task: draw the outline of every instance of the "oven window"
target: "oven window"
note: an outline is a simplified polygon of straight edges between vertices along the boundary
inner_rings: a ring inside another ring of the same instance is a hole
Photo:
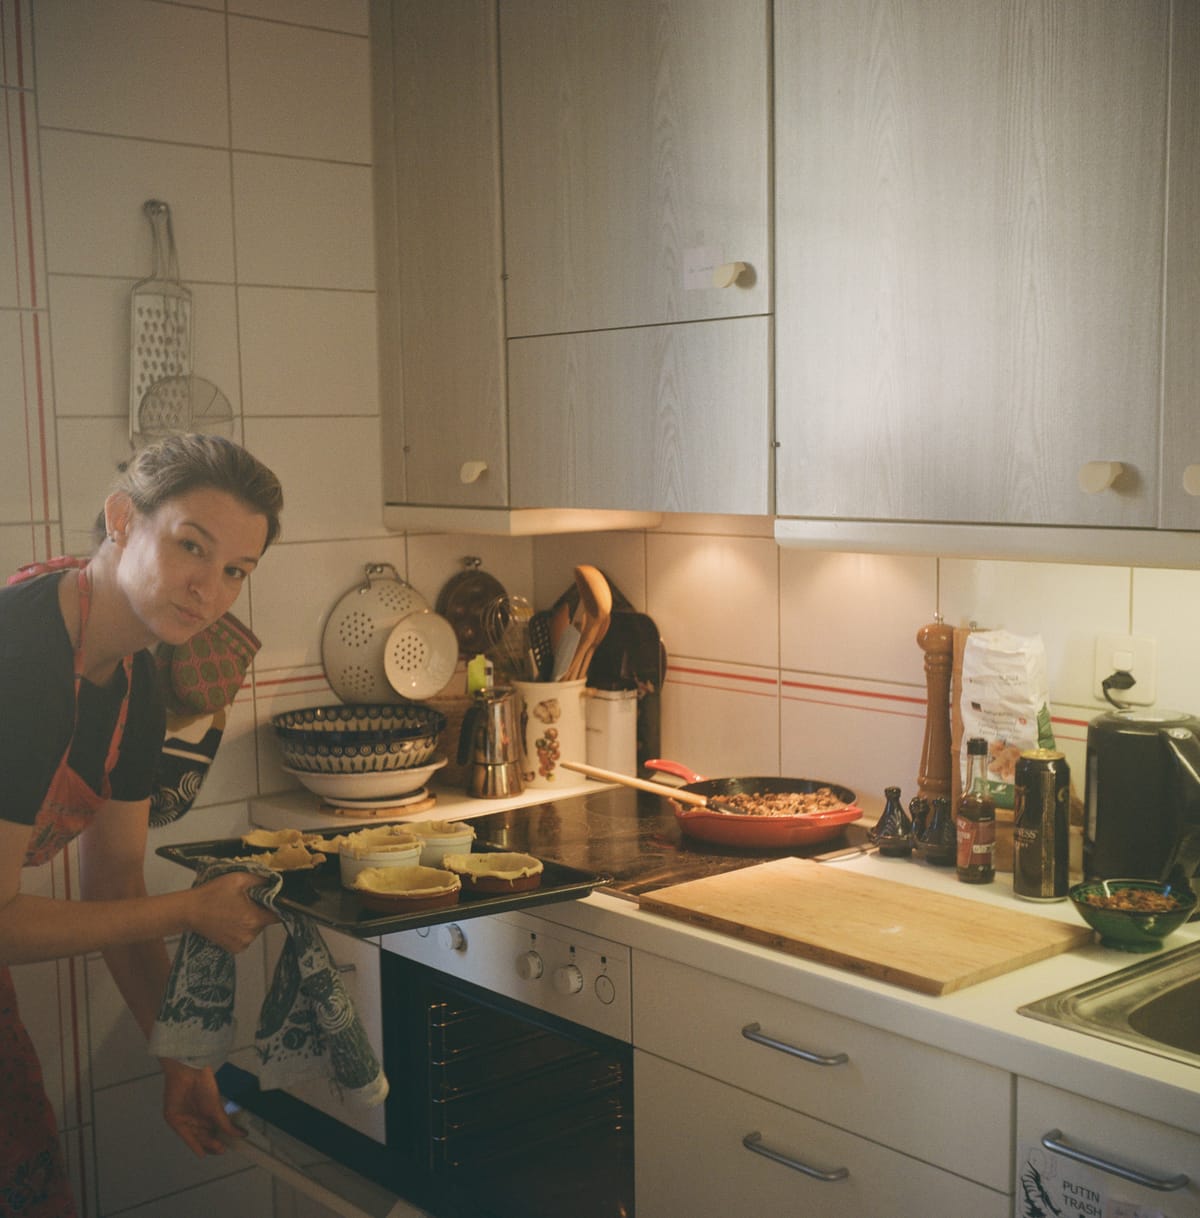
[[[395,1168],[407,1177],[411,1199],[439,1218],[624,1218],[633,1215],[632,1051],[628,1045],[516,1003],[384,951],[382,957],[385,1022],[383,1061],[392,1087],[387,1103],[387,1140]]]

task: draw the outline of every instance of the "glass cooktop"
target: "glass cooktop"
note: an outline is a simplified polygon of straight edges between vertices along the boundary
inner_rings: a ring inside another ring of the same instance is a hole
[[[633,899],[644,892],[737,869],[779,857],[810,857],[865,842],[867,825],[863,820],[844,827],[837,836],[814,845],[769,850],[732,848],[696,841],[683,835],[665,797],[620,787],[471,818],[480,840],[585,870],[614,876],[608,891]]]

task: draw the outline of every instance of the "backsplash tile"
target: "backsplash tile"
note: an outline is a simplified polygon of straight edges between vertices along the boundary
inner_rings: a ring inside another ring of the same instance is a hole
[[[0,381],[0,522],[54,521],[58,514],[58,489],[49,359],[48,315],[43,312],[0,311],[0,368],[8,371]]]
[[[937,605],[937,560],[930,558],[827,553],[785,549],[780,551],[781,665],[785,668],[918,684],[924,689],[923,654],[916,642],[917,629],[933,619]]]
[[[41,143],[48,270],[68,274],[104,275],[138,279],[152,275],[152,232],[142,206],[149,199],[161,199],[170,205],[182,281],[189,284],[200,281],[232,282],[234,264],[229,155],[218,149],[154,143],[67,131],[42,130]]]
[[[353,589],[366,585],[368,564],[391,564],[403,579],[405,567],[405,544],[403,536],[391,535],[379,538],[321,542],[281,542],[268,551],[250,583],[253,627],[264,643],[255,661],[255,672],[260,675],[275,670],[321,666],[321,642],[326,621],[335,605]],[[285,484],[285,521],[288,514]],[[304,588],[304,596],[296,596],[299,588]]]
[[[871,817],[882,810],[884,787],[899,784],[905,803],[916,792],[925,724],[925,692],[873,682],[830,681],[818,684],[805,674],[786,672],[782,676],[780,730],[783,773],[794,777],[816,779],[847,785],[856,791],[860,804]]]
[[[584,563],[598,567],[636,609],[644,612],[646,605],[646,541],[641,533],[609,533],[567,534],[537,538],[535,542],[535,604],[540,607],[548,607],[574,582],[574,566]]]
[[[12,88],[33,89],[35,82],[33,51],[31,0],[4,0],[0,5],[0,86]]]
[[[29,91],[4,88],[0,90],[0,308],[44,308],[47,304],[44,266],[41,180],[37,139],[37,105],[34,95]]]
[[[780,551],[771,539],[721,536],[703,537],[653,532],[647,535],[647,610],[665,636],[669,636],[671,653],[691,657],[723,660],[731,663],[778,667],[780,610],[778,568]]]
[[[233,154],[239,281],[259,285],[375,290],[374,239],[371,172],[367,166],[328,163],[246,153]]]
[[[224,77],[225,55],[225,19],[220,13],[141,0],[94,0],[81,6],[76,0],[37,0],[35,11],[38,80],[43,126],[213,146],[227,142],[229,117]],[[123,72],[119,88],[113,88],[113,65],[122,62],[137,66]]]
[[[663,755],[705,776],[748,775],[771,775],[780,773],[779,725],[780,713],[778,672],[730,663],[717,664],[671,657],[661,702],[661,738]]]
[[[229,0],[228,7],[231,14],[237,13],[274,20],[362,35],[368,32],[368,0]]]
[[[232,100],[232,144],[236,149],[342,161],[371,162],[370,78],[369,45],[365,38],[233,16],[229,20],[230,91]]]
[[[385,534],[382,519],[382,489],[379,465],[379,423],[377,418],[249,418],[244,421],[245,446],[273,469],[283,484],[285,501],[282,538],[290,542]]]
[[[1133,585],[1131,634],[1154,638],[1157,643],[1157,704],[1162,707],[1200,714],[1200,637],[1196,622],[1196,606],[1200,604],[1200,570],[1138,569],[1132,572]],[[1197,552],[1200,557],[1200,537],[1197,537]]]
[[[247,414],[286,416],[374,415],[379,413],[376,300],[373,292],[243,287],[237,291],[245,409]]]

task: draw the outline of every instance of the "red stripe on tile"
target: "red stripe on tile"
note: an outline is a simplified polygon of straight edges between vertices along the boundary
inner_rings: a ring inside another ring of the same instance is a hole
[[[782,683],[785,689],[799,689],[886,701],[891,701],[924,706],[927,698],[916,695],[906,695],[873,691],[837,686],[811,683],[789,680],[784,680]]]
[[[725,671],[712,670],[679,666],[671,662],[667,673],[673,677],[677,672],[695,676],[703,676],[739,682],[766,684],[774,686],[778,684],[777,678],[732,673]]]
[[[772,699],[776,697],[776,690],[742,689],[722,688],[718,686],[708,685],[693,681],[683,681],[673,680],[672,685],[684,687],[698,688],[718,692],[729,692],[744,696],[758,696]]]

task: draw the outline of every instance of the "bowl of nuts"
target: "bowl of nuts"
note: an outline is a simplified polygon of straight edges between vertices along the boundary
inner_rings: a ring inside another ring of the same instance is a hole
[[[1071,903],[1085,922],[1099,932],[1102,945],[1124,951],[1145,953],[1159,949],[1164,939],[1184,924],[1196,909],[1198,897],[1189,888],[1133,878],[1094,879],[1074,885],[1068,893]]]

